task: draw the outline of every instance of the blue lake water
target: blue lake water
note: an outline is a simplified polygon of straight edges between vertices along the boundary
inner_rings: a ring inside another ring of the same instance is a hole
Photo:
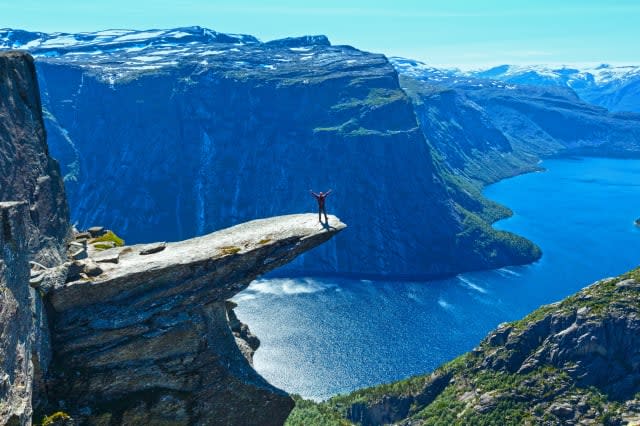
[[[277,387],[315,399],[324,399],[336,394],[429,372],[441,364],[473,348],[492,329],[502,322],[520,318],[541,305],[559,300],[598,279],[622,273],[640,264],[640,230],[632,223],[640,214],[640,161],[589,158],[549,160],[541,164],[548,170],[502,181],[487,188],[484,195],[511,208],[515,216],[495,224],[496,228],[513,231],[537,243],[543,251],[543,259],[531,265],[465,274],[451,279],[426,282],[397,282],[333,279],[270,279],[257,281],[236,297],[238,315],[261,340],[262,345],[255,355],[255,369]]]

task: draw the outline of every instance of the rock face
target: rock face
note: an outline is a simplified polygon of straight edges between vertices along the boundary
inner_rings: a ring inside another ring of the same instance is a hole
[[[43,390],[43,379],[50,357],[48,326],[41,297],[37,291],[29,285],[30,281],[37,281],[39,277],[30,277],[30,260],[49,266],[59,263],[65,256],[65,241],[69,232],[68,211],[62,183],[57,164],[48,154],[41,111],[40,100],[33,59],[26,53],[0,53],[0,424],[23,425],[31,424],[32,400],[38,400]]]
[[[364,425],[385,424],[419,425],[444,424],[534,424],[539,425],[576,424],[636,424],[640,419],[640,287],[640,269],[619,277],[603,280],[558,303],[542,307],[520,321],[502,325],[488,336],[476,349],[441,367],[431,375],[413,378],[405,381],[358,391],[350,395],[331,399],[324,405],[355,423]]]
[[[293,400],[285,393],[271,386],[251,368],[249,362],[258,342],[245,325],[240,323],[226,300],[242,290],[257,276],[289,262],[298,255],[327,241],[346,226],[332,215],[327,226],[321,225],[313,213],[256,220],[201,237],[176,243],[167,243],[163,250],[144,255],[147,245],[115,248],[73,263],[78,269],[85,271],[99,265],[101,272],[93,277],[80,274],[77,280],[67,272],[67,279],[42,290],[47,292],[52,308],[50,319],[52,325],[53,359],[47,388],[51,410],[63,409],[82,421],[92,424],[175,424],[194,425],[217,424],[251,424],[278,425],[283,423],[293,406]],[[108,255],[115,255],[117,261],[103,261]],[[60,267],[70,271],[71,265]]]
[[[35,260],[46,265],[52,265],[63,259],[64,243],[69,233],[68,207],[58,164],[49,154],[45,137],[40,97],[33,59],[27,53],[13,52],[0,52],[0,201],[27,201],[29,216],[25,222],[27,247]]]
[[[1,202],[0,207],[0,246],[2,250],[0,261],[0,424],[27,424],[32,414],[31,404],[34,373],[34,366],[31,355],[36,351],[38,336],[34,331],[32,305],[35,291],[27,285],[29,278],[29,252],[27,246],[27,233],[25,220],[28,215],[28,208],[25,202]]]
[[[288,273],[377,275],[436,277],[472,269],[530,262],[540,256],[532,244],[507,233],[492,234],[484,216],[467,221],[445,184],[417,122],[410,100],[400,88],[395,70],[385,57],[344,46],[333,46],[322,36],[293,38],[262,43],[250,36],[225,35],[199,27],[170,30],[105,32],[81,34],[42,34],[7,30],[0,37],[6,47],[24,47],[36,55],[52,148],[62,163],[74,218],[82,228],[98,223],[117,230],[129,242],[174,241],[199,235],[250,219],[316,208],[308,190],[334,189],[327,207],[352,225],[349,234],[320,248],[311,259],[303,255],[288,267]],[[481,233],[485,242],[473,248],[463,234]]]

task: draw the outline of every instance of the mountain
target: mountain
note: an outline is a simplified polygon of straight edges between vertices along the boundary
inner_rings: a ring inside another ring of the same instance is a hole
[[[482,185],[523,172],[537,169],[539,160],[550,155],[594,155],[632,157],[640,156],[640,114],[625,112],[611,112],[583,101],[569,88],[557,86],[540,86],[513,84],[476,78],[459,78],[443,70],[434,69],[418,62],[394,59],[394,63],[401,76],[401,85],[411,98],[423,132],[452,174]]]
[[[428,74],[433,81],[450,81],[455,82],[479,80],[492,80],[510,84],[521,85],[563,87],[573,90],[585,101],[605,108],[611,111],[623,111],[640,112],[640,66],[615,66],[604,64],[598,66],[579,68],[564,66],[525,65],[521,66],[511,65],[502,65],[487,69],[464,71],[456,69],[437,69],[421,62],[402,58],[391,58],[394,65],[402,72],[408,73],[418,77]]]
[[[288,272],[309,274],[340,273],[360,276],[437,277],[468,270],[531,262],[541,255],[533,244],[512,234],[493,230],[488,223],[508,213],[482,198],[478,191],[471,193],[454,182],[447,183],[417,122],[412,103],[400,87],[396,71],[383,55],[367,53],[348,46],[332,46],[324,36],[306,36],[263,43],[251,36],[221,34],[198,26],[168,30],[133,31],[117,30],[76,34],[48,34],[9,30],[0,31],[0,46],[26,48],[36,57],[50,146],[62,165],[74,220],[82,227],[100,224],[119,231],[128,242],[169,241],[195,236],[253,218],[316,209],[308,190],[334,189],[327,206],[351,225],[342,239],[326,244],[311,258],[304,256],[292,263]]]
[[[506,65],[481,71],[469,72],[468,75],[479,78],[486,78],[498,80],[509,83],[544,86],[557,86],[570,88],[586,101],[613,111],[629,111],[640,112],[640,66],[614,66],[603,64],[596,67],[589,67],[580,69],[569,67],[521,66]]]
[[[519,321],[503,324],[490,334],[472,351],[439,368],[430,375],[418,376],[403,381],[356,391],[349,395],[337,396],[321,404],[299,400],[287,424],[293,426],[314,418],[316,424],[335,425],[355,424],[360,425],[396,424],[401,425],[489,425],[493,424],[516,425],[526,424],[537,425],[580,424],[607,425],[638,424],[640,418],[640,270],[634,270],[624,275],[599,281],[563,301],[542,307]]]

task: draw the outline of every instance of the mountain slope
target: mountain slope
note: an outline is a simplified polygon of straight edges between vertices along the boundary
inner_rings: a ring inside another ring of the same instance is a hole
[[[183,239],[252,218],[316,209],[308,191],[334,188],[328,206],[352,225],[343,238],[320,248],[311,260],[303,256],[290,266],[289,273],[378,275],[435,277],[475,269],[530,262],[541,255],[534,245],[512,234],[492,230],[485,218],[451,198],[465,190],[450,191],[417,123],[411,102],[399,86],[396,72],[384,56],[360,51],[348,46],[331,46],[324,36],[312,36],[261,43],[251,36],[221,34],[197,27],[168,30],[136,31],[122,30],[77,34],[43,34],[8,30],[0,34],[3,45],[28,47],[37,58],[51,147],[62,163],[75,221],[83,227],[99,223],[118,230],[128,242]],[[475,204],[486,202],[475,192]]]
[[[518,85],[478,79],[456,78],[441,70],[435,70],[416,62],[396,60],[395,65],[401,74],[401,85],[410,96],[423,132],[445,164],[455,175],[480,184],[485,184],[526,171],[536,170],[539,158],[552,155],[640,156],[640,113],[613,113],[583,101],[571,90],[563,87]]]
[[[607,424],[635,424],[640,418],[640,269],[621,276],[599,281],[561,302],[541,307],[520,321],[501,325],[484,339],[477,348],[436,370],[433,374],[411,378],[404,381],[360,390],[348,395],[335,397],[319,406],[306,402],[293,412],[288,425],[304,424],[304,418],[320,414],[327,424],[341,424],[347,420],[351,423],[363,425],[398,424],[404,425],[467,424],[488,425],[497,423],[506,425]]]

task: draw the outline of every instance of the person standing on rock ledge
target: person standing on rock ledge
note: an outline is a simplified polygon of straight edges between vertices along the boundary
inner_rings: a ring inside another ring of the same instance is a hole
[[[321,218],[321,214],[323,213],[325,218],[325,221],[328,225],[328,219],[325,207],[325,200],[328,195],[332,192],[332,189],[330,189],[326,192],[314,193],[311,189],[309,190],[312,196],[317,200],[318,204],[319,211],[318,213],[319,217],[319,221],[322,222]]]

